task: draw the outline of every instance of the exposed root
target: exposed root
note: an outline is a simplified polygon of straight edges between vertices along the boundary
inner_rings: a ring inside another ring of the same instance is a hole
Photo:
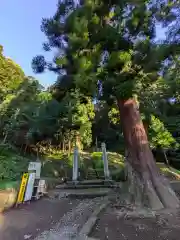
[[[129,162],[126,162],[128,179],[126,183],[122,186],[120,195],[116,194],[116,202],[120,203],[119,199],[117,202],[118,197],[122,201],[122,194],[124,195],[123,200],[126,205],[130,204],[139,208],[150,209],[154,211],[156,211],[164,209],[173,209],[173,208],[177,209],[179,206],[179,200],[172,189],[171,188],[168,181],[162,177],[161,176],[155,177],[156,176],[150,177],[150,174],[146,173],[142,173],[141,177],[138,172],[135,171],[132,167]]]
[[[139,175],[132,167],[129,163],[127,163],[128,175],[128,192],[130,196],[130,201],[137,206],[145,207],[149,207],[154,210],[159,210],[163,208],[164,207],[155,190],[152,183],[149,179],[144,173],[143,178],[139,176]]]

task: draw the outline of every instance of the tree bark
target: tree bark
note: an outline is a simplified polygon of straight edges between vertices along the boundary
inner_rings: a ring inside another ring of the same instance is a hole
[[[171,188],[168,180],[163,177],[160,173],[157,167],[152,153],[148,143],[147,134],[144,127],[141,119],[139,110],[136,103],[136,100],[132,98],[127,100],[118,100],[118,104],[123,131],[124,138],[128,155],[126,158],[127,172],[128,170],[129,191],[131,194],[131,200],[136,204],[142,204],[157,210],[164,208],[175,208],[179,207],[179,201],[174,192]]]

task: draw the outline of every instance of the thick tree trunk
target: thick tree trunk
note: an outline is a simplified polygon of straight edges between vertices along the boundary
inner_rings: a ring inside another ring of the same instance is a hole
[[[167,179],[164,178],[160,173],[157,167],[150,148],[149,145],[146,132],[142,123],[139,110],[136,103],[135,99],[130,99],[126,100],[118,100],[118,108],[119,106],[121,120],[126,147],[128,155],[126,158],[127,160],[127,166],[129,186],[129,190],[131,194],[134,203],[139,203],[150,207],[154,209],[169,208],[174,208],[179,207],[179,201],[174,192],[171,188]]]

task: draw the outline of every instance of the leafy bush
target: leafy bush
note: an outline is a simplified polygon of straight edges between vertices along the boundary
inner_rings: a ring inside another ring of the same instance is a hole
[[[72,153],[69,157],[67,154],[59,153],[60,154],[55,153],[57,154],[52,154],[47,156],[47,160],[43,162],[43,164],[41,174],[44,177],[66,177],[70,179],[72,178],[73,157]],[[84,180],[91,171],[93,175],[97,174],[101,179],[104,175],[104,166],[102,158],[102,152],[93,152],[92,154],[86,153],[80,155],[79,158],[79,164],[80,178]],[[124,165],[124,161],[123,163],[124,157],[118,153],[114,153],[108,152],[108,158],[110,174],[114,180],[119,181],[123,181],[124,179],[124,175],[123,171]]]
[[[0,190],[4,190],[13,189],[18,190],[20,182],[21,181],[13,181],[3,180],[5,181],[1,181],[0,184]]]
[[[47,156],[46,159],[48,160],[43,161],[42,165],[41,174],[44,177],[56,177],[54,178],[64,177],[71,178],[72,176],[73,159],[73,155],[72,153],[69,157],[68,154],[60,153],[58,154],[52,154]]]
[[[156,149],[158,147],[166,149],[174,147],[175,148],[179,147],[178,146],[175,139],[172,135],[166,128],[164,125],[165,124],[156,117],[152,115],[151,116],[151,123],[149,127],[148,136],[149,136],[150,144],[151,148],[155,148]]]
[[[112,178],[112,180],[119,181],[123,181],[125,180],[124,165],[124,157],[121,155],[117,153],[108,152],[107,155],[108,155],[108,159],[110,174]],[[102,152],[95,152],[91,154],[92,160],[94,164],[95,168],[99,173],[100,170],[101,174],[100,175],[104,174],[103,173],[104,166],[102,158]]]
[[[93,167],[96,169],[103,169],[104,165],[103,164],[102,156],[102,152],[93,152],[91,155]]]
[[[3,180],[14,180],[12,181],[20,180],[23,172],[27,171],[28,165],[29,160],[27,158],[20,156],[15,148],[10,145],[5,144],[1,144],[0,147],[0,179]]]

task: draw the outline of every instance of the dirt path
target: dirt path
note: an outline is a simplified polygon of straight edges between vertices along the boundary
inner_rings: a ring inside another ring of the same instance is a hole
[[[56,199],[44,198],[40,200],[32,203],[28,205],[23,205],[18,209],[14,209],[0,215],[0,240],[22,240],[26,239],[31,240],[62,240],[77,239],[80,230],[86,222],[96,207],[100,206],[102,202],[101,198],[77,200],[75,199],[72,200],[68,199]]]
[[[69,199],[56,200],[45,198],[38,201],[33,202],[29,205],[24,205],[18,209],[14,209],[0,215],[0,240],[15,240],[34,239],[37,235],[45,230],[48,230],[54,225],[68,212],[72,209],[77,207],[80,202],[79,200],[67,200]]]
[[[72,239],[76,240],[79,239],[79,232],[80,230],[86,222],[94,210],[95,208],[100,206],[102,202],[102,198],[97,198],[95,199],[87,199],[83,200],[74,208],[70,211],[65,214],[56,225],[52,226],[54,227],[48,231],[45,231],[35,238],[34,240],[68,240]]]
[[[180,240],[180,212],[174,215],[164,214],[166,215],[159,215],[152,217],[142,217],[130,216],[124,215],[123,217],[121,211],[114,208],[108,207],[99,217],[99,219],[96,224],[90,236],[102,240]]]

